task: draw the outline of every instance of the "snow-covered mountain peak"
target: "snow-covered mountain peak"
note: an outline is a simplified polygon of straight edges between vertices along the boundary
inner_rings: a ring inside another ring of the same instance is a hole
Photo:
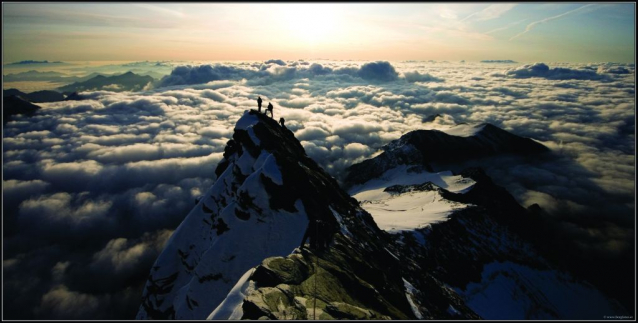
[[[255,113],[246,112],[236,125],[234,138],[227,145],[223,159],[216,170],[218,177],[213,186],[209,188],[173,234],[167,245],[153,267],[144,292],[143,302],[137,317],[158,319],[163,318],[193,319],[204,318],[221,302],[242,274],[262,261],[266,257],[287,255],[299,245],[309,222],[306,207],[301,197],[284,194],[287,178],[282,171],[283,164],[277,157],[282,149],[271,142],[275,140],[274,136],[289,139],[279,146],[294,141],[294,136],[283,129],[275,122]],[[302,146],[289,145],[286,149],[290,149],[299,154],[304,154]]]
[[[158,319],[167,318],[186,319],[329,318],[404,319],[422,317],[477,318],[475,314],[439,283],[430,280],[427,300],[416,300],[418,290],[406,290],[403,276],[417,288],[423,288],[423,283],[412,277],[400,258],[387,233],[379,229],[372,217],[308,156],[292,132],[264,115],[253,110],[247,112],[239,119],[216,170],[217,179],[176,230],[151,270],[137,319]],[[449,305],[460,311],[451,314],[446,311]]]
[[[328,244],[335,233],[355,231],[344,227],[355,217],[364,227],[377,228],[370,217],[356,216],[357,202],[339,188],[335,180],[324,172],[313,160],[307,157],[303,148],[292,132],[265,115],[249,110],[238,120],[233,137],[225,146],[224,157],[216,167],[217,181],[209,188],[173,234],[151,271],[143,296],[143,302],[138,314],[138,319],[153,318],[202,319],[207,317],[225,298],[243,274],[269,257],[290,255],[300,245],[310,223],[320,223],[317,230],[308,230],[311,245]],[[315,232],[322,233],[315,238]]]

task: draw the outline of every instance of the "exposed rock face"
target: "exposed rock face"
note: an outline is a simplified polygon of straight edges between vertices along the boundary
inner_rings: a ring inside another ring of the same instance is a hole
[[[424,165],[434,162],[461,162],[475,158],[491,156],[499,154],[533,155],[549,151],[546,147],[530,139],[517,136],[490,124],[482,124],[475,126],[466,126],[468,133],[462,136],[449,134],[436,130],[418,130],[410,132],[384,146],[384,152],[376,157],[351,166],[348,170],[348,174],[345,180],[346,185],[360,184],[370,179],[378,177],[386,171],[400,165]]]

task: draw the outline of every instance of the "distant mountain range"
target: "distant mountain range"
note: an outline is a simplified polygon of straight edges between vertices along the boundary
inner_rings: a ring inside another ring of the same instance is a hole
[[[516,61],[510,60],[482,60],[481,63],[517,63]]]
[[[143,89],[150,84],[153,84],[154,79],[149,76],[141,76],[131,72],[128,72],[120,75],[106,76],[97,74],[93,74],[83,77],[84,81],[78,82],[61,87],[57,89],[59,91],[45,90],[28,93],[15,89],[9,89],[3,90],[3,98],[15,96],[26,102],[40,103],[47,102],[55,102],[65,100],[82,100],[83,96],[77,92],[86,91],[106,90],[118,92],[123,91],[138,91]],[[30,71],[21,74],[25,77],[25,73],[31,76],[41,77],[50,81],[54,78],[58,78],[59,73],[51,72],[44,72]],[[14,76],[20,74],[9,74]],[[58,79],[65,79],[62,76]]]
[[[56,91],[49,90],[45,90],[28,93],[23,92],[16,89],[9,89],[7,90],[3,90],[3,97],[7,97],[13,95],[18,96],[30,102],[36,103],[51,102],[55,102],[64,100],[65,96],[61,93]]]
[[[117,92],[126,91],[139,91],[144,89],[145,87],[154,83],[154,79],[149,76],[141,76],[129,71],[129,72],[119,75],[109,76],[97,75],[85,81],[72,83],[58,88],[58,90],[64,93],[68,93],[84,91],[93,91],[104,90]]]
[[[50,62],[46,60],[41,61],[33,60],[22,60],[24,61],[20,61],[6,64],[7,65],[19,65],[38,64],[60,64],[64,62],[58,61],[56,61]]]

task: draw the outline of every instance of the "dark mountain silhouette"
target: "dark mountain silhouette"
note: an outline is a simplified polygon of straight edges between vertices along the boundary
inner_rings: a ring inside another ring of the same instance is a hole
[[[25,115],[30,116],[34,115],[37,110],[42,108],[38,106],[31,103],[27,100],[20,96],[16,95],[12,95],[3,97],[2,108],[2,112],[3,124],[11,120],[11,116],[21,114]]]
[[[3,97],[8,97],[13,95],[23,97],[21,98],[25,98],[27,97],[27,93],[21,91],[16,89],[4,89],[3,92]]]
[[[46,60],[41,61],[33,60],[22,60],[24,61],[20,61],[7,64],[8,65],[19,65],[38,64],[60,64],[64,62],[58,61],[56,61],[50,62]]]
[[[481,63],[507,63],[505,64],[517,63],[516,61],[510,60],[482,60]]]
[[[41,90],[43,91],[39,91],[28,93],[27,97],[30,101],[35,103],[50,102],[55,102],[64,100],[65,96],[61,93],[56,91],[46,90]]]
[[[521,137],[508,132],[490,124],[482,124],[475,126],[466,126],[467,136],[460,136],[452,135],[436,130],[418,130],[410,132],[395,140],[383,147],[384,152],[377,157],[349,167],[345,182],[347,186],[363,183],[371,178],[377,177],[386,171],[399,165],[424,165],[434,162],[461,162],[467,160],[501,154],[533,155],[550,151],[545,146],[530,139]]]
[[[51,102],[55,102],[64,100],[65,96],[61,93],[56,91],[46,90],[38,91],[29,93],[25,93],[16,89],[9,89],[3,91],[3,97],[5,97],[13,95],[17,95],[30,102],[36,103]]]
[[[153,78],[149,76],[141,76],[132,72],[128,72],[120,75],[108,76],[98,75],[85,81],[77,82],[58,88],[60,92],[67,93],[84,91],[105,90],[120,92],[123,91],[139,91],[149,84],[154,82]]]

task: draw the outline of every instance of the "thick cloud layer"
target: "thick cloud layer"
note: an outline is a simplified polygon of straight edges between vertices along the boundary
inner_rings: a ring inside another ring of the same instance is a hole
[[[179,85],[201,84],[218,80],[248,80],[250,85],[266,85],[275,82],[286,81],[294,79],[311,78],[315,76],[330,74],[348,80],[352,77],[357,77],[363,80],[373,82],[387,82],[397,80],[399,76],[392,65],[388,62],[382,61],[364,63],[360,66],[348,64],[335,69],[317,63],[307,66],[306,62],[297,62],[289,65],[281,60],[269,60],[261,64],[244,64],[236,66],[230,66],[221,64],[192,66],[188,65],[176,67],[169,75],[164,77],[159,83],[160,87]],[[422,76],[412,73],[413,77],[432,77],[428,75]],[[435,77],[430,80],[439,80]]]
[[[558,67],[554,68],[549,68],[545,63],[538,63],[531,65],[527,65],[513,69],[507,72],[507,75],[517,78],[541,77],[554,80],[566,80],[570,79],[585,80],[597,80],[606,79],[604,75],[599,74],[595,71],[584,69],[574,69]],[[624,70],[615,69],[611,71],[622,71]],[[623,73],[616,73],[619,74]]]
[[[194,204],[195,199],[214,182],[214,170],[233,131],[234,124],[246,109],[255,108],[257,95],[274,105],[275,118],[284,117],[288,128],[293,131],[311,157],[338,179],[348,166],[374,156],[383,145],[414,129],[443,129],[457,123],[490,122],[509,131],[541,141],[553,150],[557,157],[538,161],[504,159],[482,162],[496,182],[507,187],[525,207],[536,202],[560,222],[582,251],[614,255],[624,254],[633,247],[635,119],[635,68],[631,65],[563,65],[555,67],[539,64],[508,70],[508,65],[492,64],[414,62],[394,63],[383,62],[275,61],[176,67],[162,82],[162,87],[140,93],[99,91],[83,94],[87,100],[46,103],[34,117],[18,117],[3,128],[4,309],[6,318],[133,318],[138,305],[142,286],[153,261],[172,232]]]
[[[186,66],[179,66],[174,69],[169,76],[164,77],[161,81],[161,86],[182,85],[199,84],[217,80],[224,80],[241,78],[245,75],[248,75],[249,71],[238,68],[221,65],[217,65],[213,66],[209,65],[192,66],[188,65]]]

